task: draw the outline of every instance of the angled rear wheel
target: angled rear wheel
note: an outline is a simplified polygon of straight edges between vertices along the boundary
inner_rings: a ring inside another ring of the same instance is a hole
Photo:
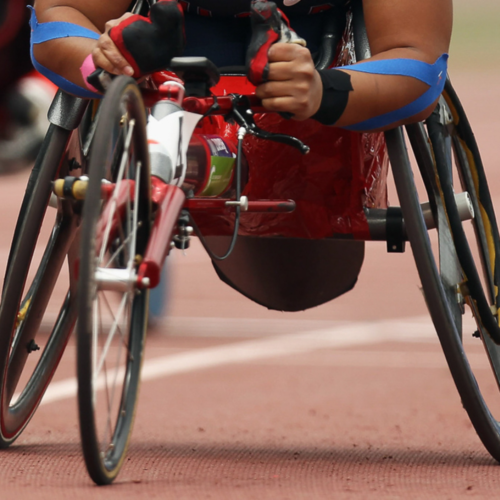
[[[424,127],[420,124],[408,126],[407,130],[433,213],[438,238],[429,237],[423,219],[411,170],[400,130],[389,131],[386,136],[397,189],[407,230],[429,310],[440,340],[446,359],[465,408],[482,442],[494,458],[500,462],[500,356],[498,318],[498,253],[500,249],[498,228],[485,173],[474,137],[462,107],[451,85],[449,81],[436,109]]]
[[[77,159],[81,164],[81,154],[77,131],[72,132],[51,124],[30,177],[16,227],[7,267],[0,309],[0,351],[2,355],[0,362],[0,447],[7,447],[18,437],[35,412],[56,369],[76,320],[76,287],[71,265],[72,250],[78,237],[79,214],[78,207],[64,200],[51,200],[51,182],[66,175],[70,167]]]

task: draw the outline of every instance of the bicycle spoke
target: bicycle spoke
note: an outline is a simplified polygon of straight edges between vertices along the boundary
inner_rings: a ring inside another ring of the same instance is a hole
[[[137,229],[141,226],[140,222],[137,227],[133,229],[129,235],[120,243],[120,245],[113,253],[106,264],[107,265],[101,266],[102,269],[107,268],[112,264],[118,255],[125,247],[127,243],[129,243],[132,238],[135,239],[137,233]],[[135,253],[131,253],[132,256]]]
[[[123,340],[123,332],[118,323],[121,318],[124,309],[128,300],[128,294],[124,294],[124,296],[121,301],[117,315],[117,317],[115,317],[106,298],[104,301],[108,307],[108,309],[114,320],[111,328],[106,340],[106,342],[101,352],[101,356],[96,368],[95,374],[96,378],[100,373],[107,356],[112,340],[118,330]]]
[[[97,362],[98,356],[98,339],[100,328],[99,320],[102,316],[101,315],[101,310],[99,298],[99,294],[96,293],[96,296],[93,303],[92,331],[92,358],[93,372],[91,373],[96,373]],[[93,377],[93,386],[94,388],[93,401],[94,406],[96,401],[95,394],[95,377]]]
[[[109,235],[111,231],[113,221],[117,206],[118,190],[116,187],[109,203],[111,203],[111,210],[109,215],[99,256],[100,261],[104,260],[104,255],[108,247]],[[129,156],[129,151],[133,133],[135,126],[135,120],[130,120],[121,161],[119,170],[115,184],[117,186],[122,182]]]
[[[134,200],[139,200],[140,178],[142,164],[141,162],[137,162],[135,179],[135,183]],[[136,203],[133,213],[133,226],[132,230],[135,232],[138,225],[138,215],[139,209]],[[130,254],[133,258],[136,254],[136,238],[133,238],[132,243]],[[130,260],[130,265],[132,265],[134,261]]]

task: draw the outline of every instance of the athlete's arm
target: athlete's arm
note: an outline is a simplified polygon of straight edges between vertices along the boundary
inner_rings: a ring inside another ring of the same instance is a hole
[[[412,59],[433,65],[449,48],[452,25],[452,0],[363,0],[366,27],[372,53],[371,61],[402,59]],[[305,119],[314,115],[320,107],[323,94],[323,85],[321,77],[315,69],[309,51],[297,45],[275,44],[270,49],[269,81],[257,87],[257,94],[263,101],[264,106],[269,110],[293,113],[297,119]],[[344,72],[350,75],[353,90],[349,93],[347,105],[335,125],[343,127],[348,127],[405,107],[416,100],[428,90],[429,86],[416,78],[407,76],[384,75],[352,71],[343,67]],[[401,124],[424,119],[432,111],[432,104],[417,113],[389,125],[375,128],[388,128]]]

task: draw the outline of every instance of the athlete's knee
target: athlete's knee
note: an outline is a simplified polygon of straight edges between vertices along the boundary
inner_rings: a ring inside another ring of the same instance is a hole
[[[60,88],[74,95],[85,98],[97,98],[102,96],[85,88],[79,86],[63,77],[54,71],[45,66],[41,61],[46,62],[43,56],[40,61],[35,56],[35,47],[48,41],[69,37],[79,37],[97,40],[99,38],[99,34],[75,24],[64,22],[55,22],[39,23],[34,8],[30,7],[31,11],[30,25],[32,30],[31,35],[31,43],[30,52],[33,65],[37,71],[49,79]],[[38,55],[44,51],[36,51]]]

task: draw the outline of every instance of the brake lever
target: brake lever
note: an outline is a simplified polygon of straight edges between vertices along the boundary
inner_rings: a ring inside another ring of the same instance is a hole
[[[310,153],[310,147],[304,144],[302,141],[295,137],[284,134],[280,134],[266,131],[259,128],[254,121],[253,114],[248,97],[235,94],[233,94],[233,103],[232,116],[237,123],[246,129],[248,133],[264,140],[270,140],[291,146],[297,149],[304,155]]]

